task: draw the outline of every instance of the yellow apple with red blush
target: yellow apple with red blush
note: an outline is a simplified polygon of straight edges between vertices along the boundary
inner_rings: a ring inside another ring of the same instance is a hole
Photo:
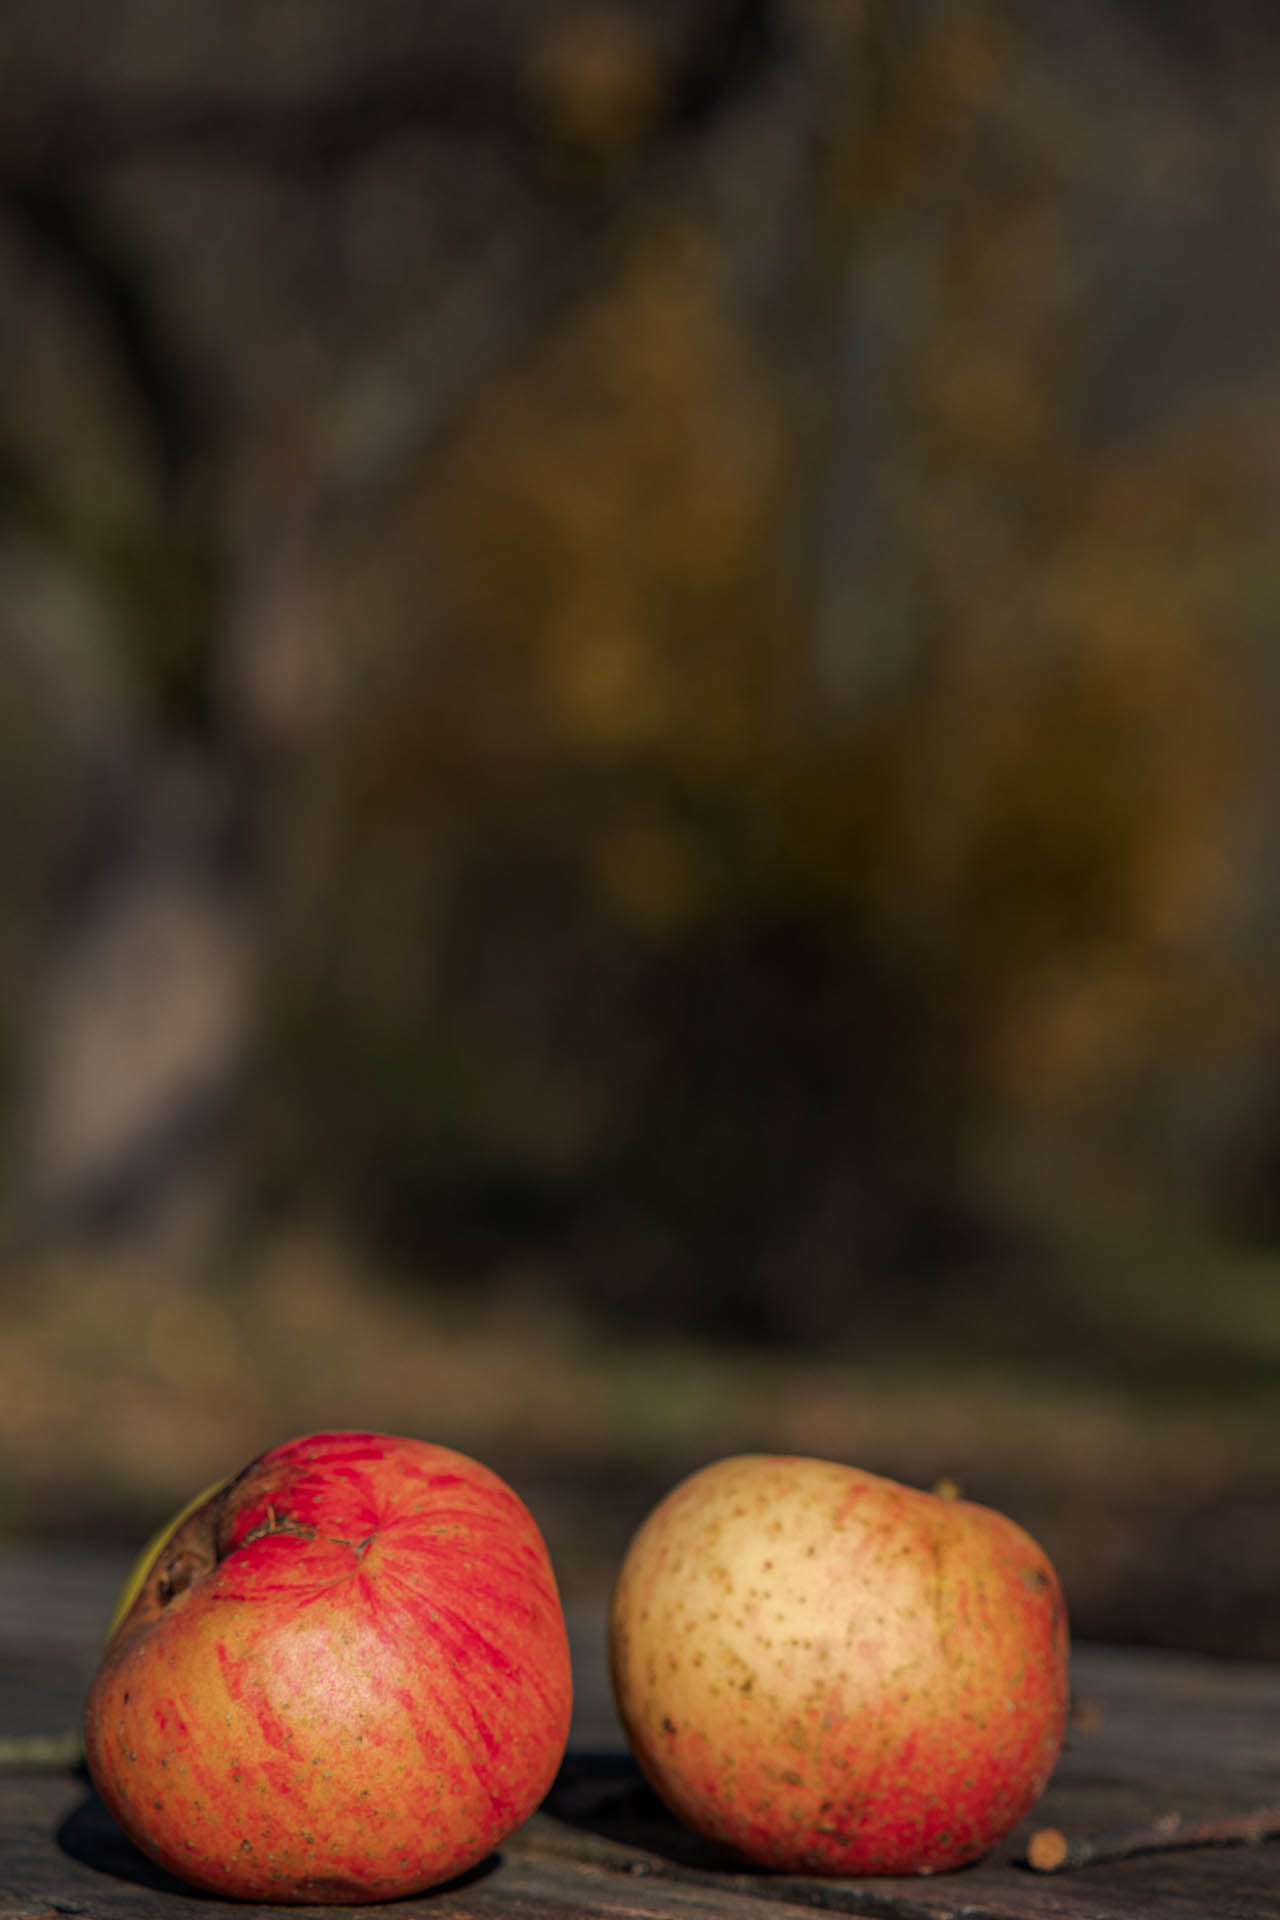
[[[649,1515],[630,1545],[612,1595],[610,1665],[619,1713],[640,1768],[672,1812],[692,1830],[773,1871],[832,1875],[921,1875],[959,1867],[993,1848],[1040,1798],[1061,1751],[1068,1701],[1068,1631],[1059,1577],[1037,1542],[1005,1515],[966,1500],[920,1491],[840,1463],[778,1455],[745,1455],[710,1464],[675,1487]]]

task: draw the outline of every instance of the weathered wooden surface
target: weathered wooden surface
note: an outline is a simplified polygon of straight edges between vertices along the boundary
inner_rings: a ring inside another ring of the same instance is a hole
[[[1078,1648],[1075,1663],[1076,1715],[1068,1750],[1040,1810],[991,1859],[961,1873],[913,1881],[815,1881],[739,1871],[681,1831],[643,1787],[624,1752],[607,1694],[599,1618],[574,1620],[579,1700],[568,1759],[546,1807],[490,1861],[458,1884],[393,1909],[404,1920],[523,1920],[543,1913],[602,1920],[775,1920],[788,1905],[906,1920],[1185,1920],[1192,1916],[1279,1920],[1280,1845],[1153,1855],[1054,1877],[1036,1876],[1019,1863],[1030,1827],[1049,1822],[1070,1831],[1135,1821],[1173,1807],[1225,1811],[1280,1797],[1280,1669],[1090,1647]],[[212,1904],[159,1873],[120,1835],[81,1777],[65,1773],[0,1776],[0,1919],[201,1920]],[[52,1732],[74,1723],[121,1565],[98,1557],[0,1555],[0,1727],[5,1733]]]

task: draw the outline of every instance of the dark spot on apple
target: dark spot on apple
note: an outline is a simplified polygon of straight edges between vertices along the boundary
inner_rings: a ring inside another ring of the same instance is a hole
[[[162,1606],[167,1606],[180,1594],[188,1589],[198,1573],[203,1570],[203,1563],[200,1558],[189,1552],[184,1551],[175,1555],[160,1568],[157,1579],[156,1591],[157,1599]]]
[[[675,1724],[669,1717],[664,1715],[662,1722],[663,1731],[669,1734],[674,1734],[677,1730]]]

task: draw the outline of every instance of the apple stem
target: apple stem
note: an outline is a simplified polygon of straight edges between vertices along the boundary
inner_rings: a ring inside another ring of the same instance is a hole
[[[1236,1844],[1255,1845],[1280,1833],[1280,1804],[1273,1803],[1238,1813],[1198,1817],[1176,1812],[1165,1813],[1146,1823],[1070,1836],[1053,1827],[1043,1827],[1033,1834],[1027,1848],[1027,1863],[1038,1872],[1055,1872],[1148,1853],[1189,1847]]]

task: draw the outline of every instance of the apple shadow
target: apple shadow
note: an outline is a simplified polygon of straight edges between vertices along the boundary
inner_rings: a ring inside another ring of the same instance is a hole
[[[83,1866],[147,1890],[191,1901],[243,1907],[244,1903],[189,1885],[157,1865],[127,1838],[96,1793],[90,1790],[83,1801],[63,1819],[55,1834],[56,1843],[67,1856]],[[501,1855],[495,1851],[464,1873],[422,1893],[406,1895],[404,1899],[428,1899],[437,1894],[465,1889],[487,1878],[501,1863]],[[401,1904],[396,1901],[360,1903],[370,1909]],[[327,1903],[317,1903],[315,1911],[333,1911]],[[292,1910],[301,1913],[310,1909],[300,1905]]]
[[[541,1810],[564,1825],[614,1845],[654,1855],[676,1866],[721,1874],[748,1874],[766,1879],[769,1872],[731,1848],[710,1842],[683,1826],[665,1806],[645,1780],[634,1760],[615,1751],[579,1750],[567,1755]]]

